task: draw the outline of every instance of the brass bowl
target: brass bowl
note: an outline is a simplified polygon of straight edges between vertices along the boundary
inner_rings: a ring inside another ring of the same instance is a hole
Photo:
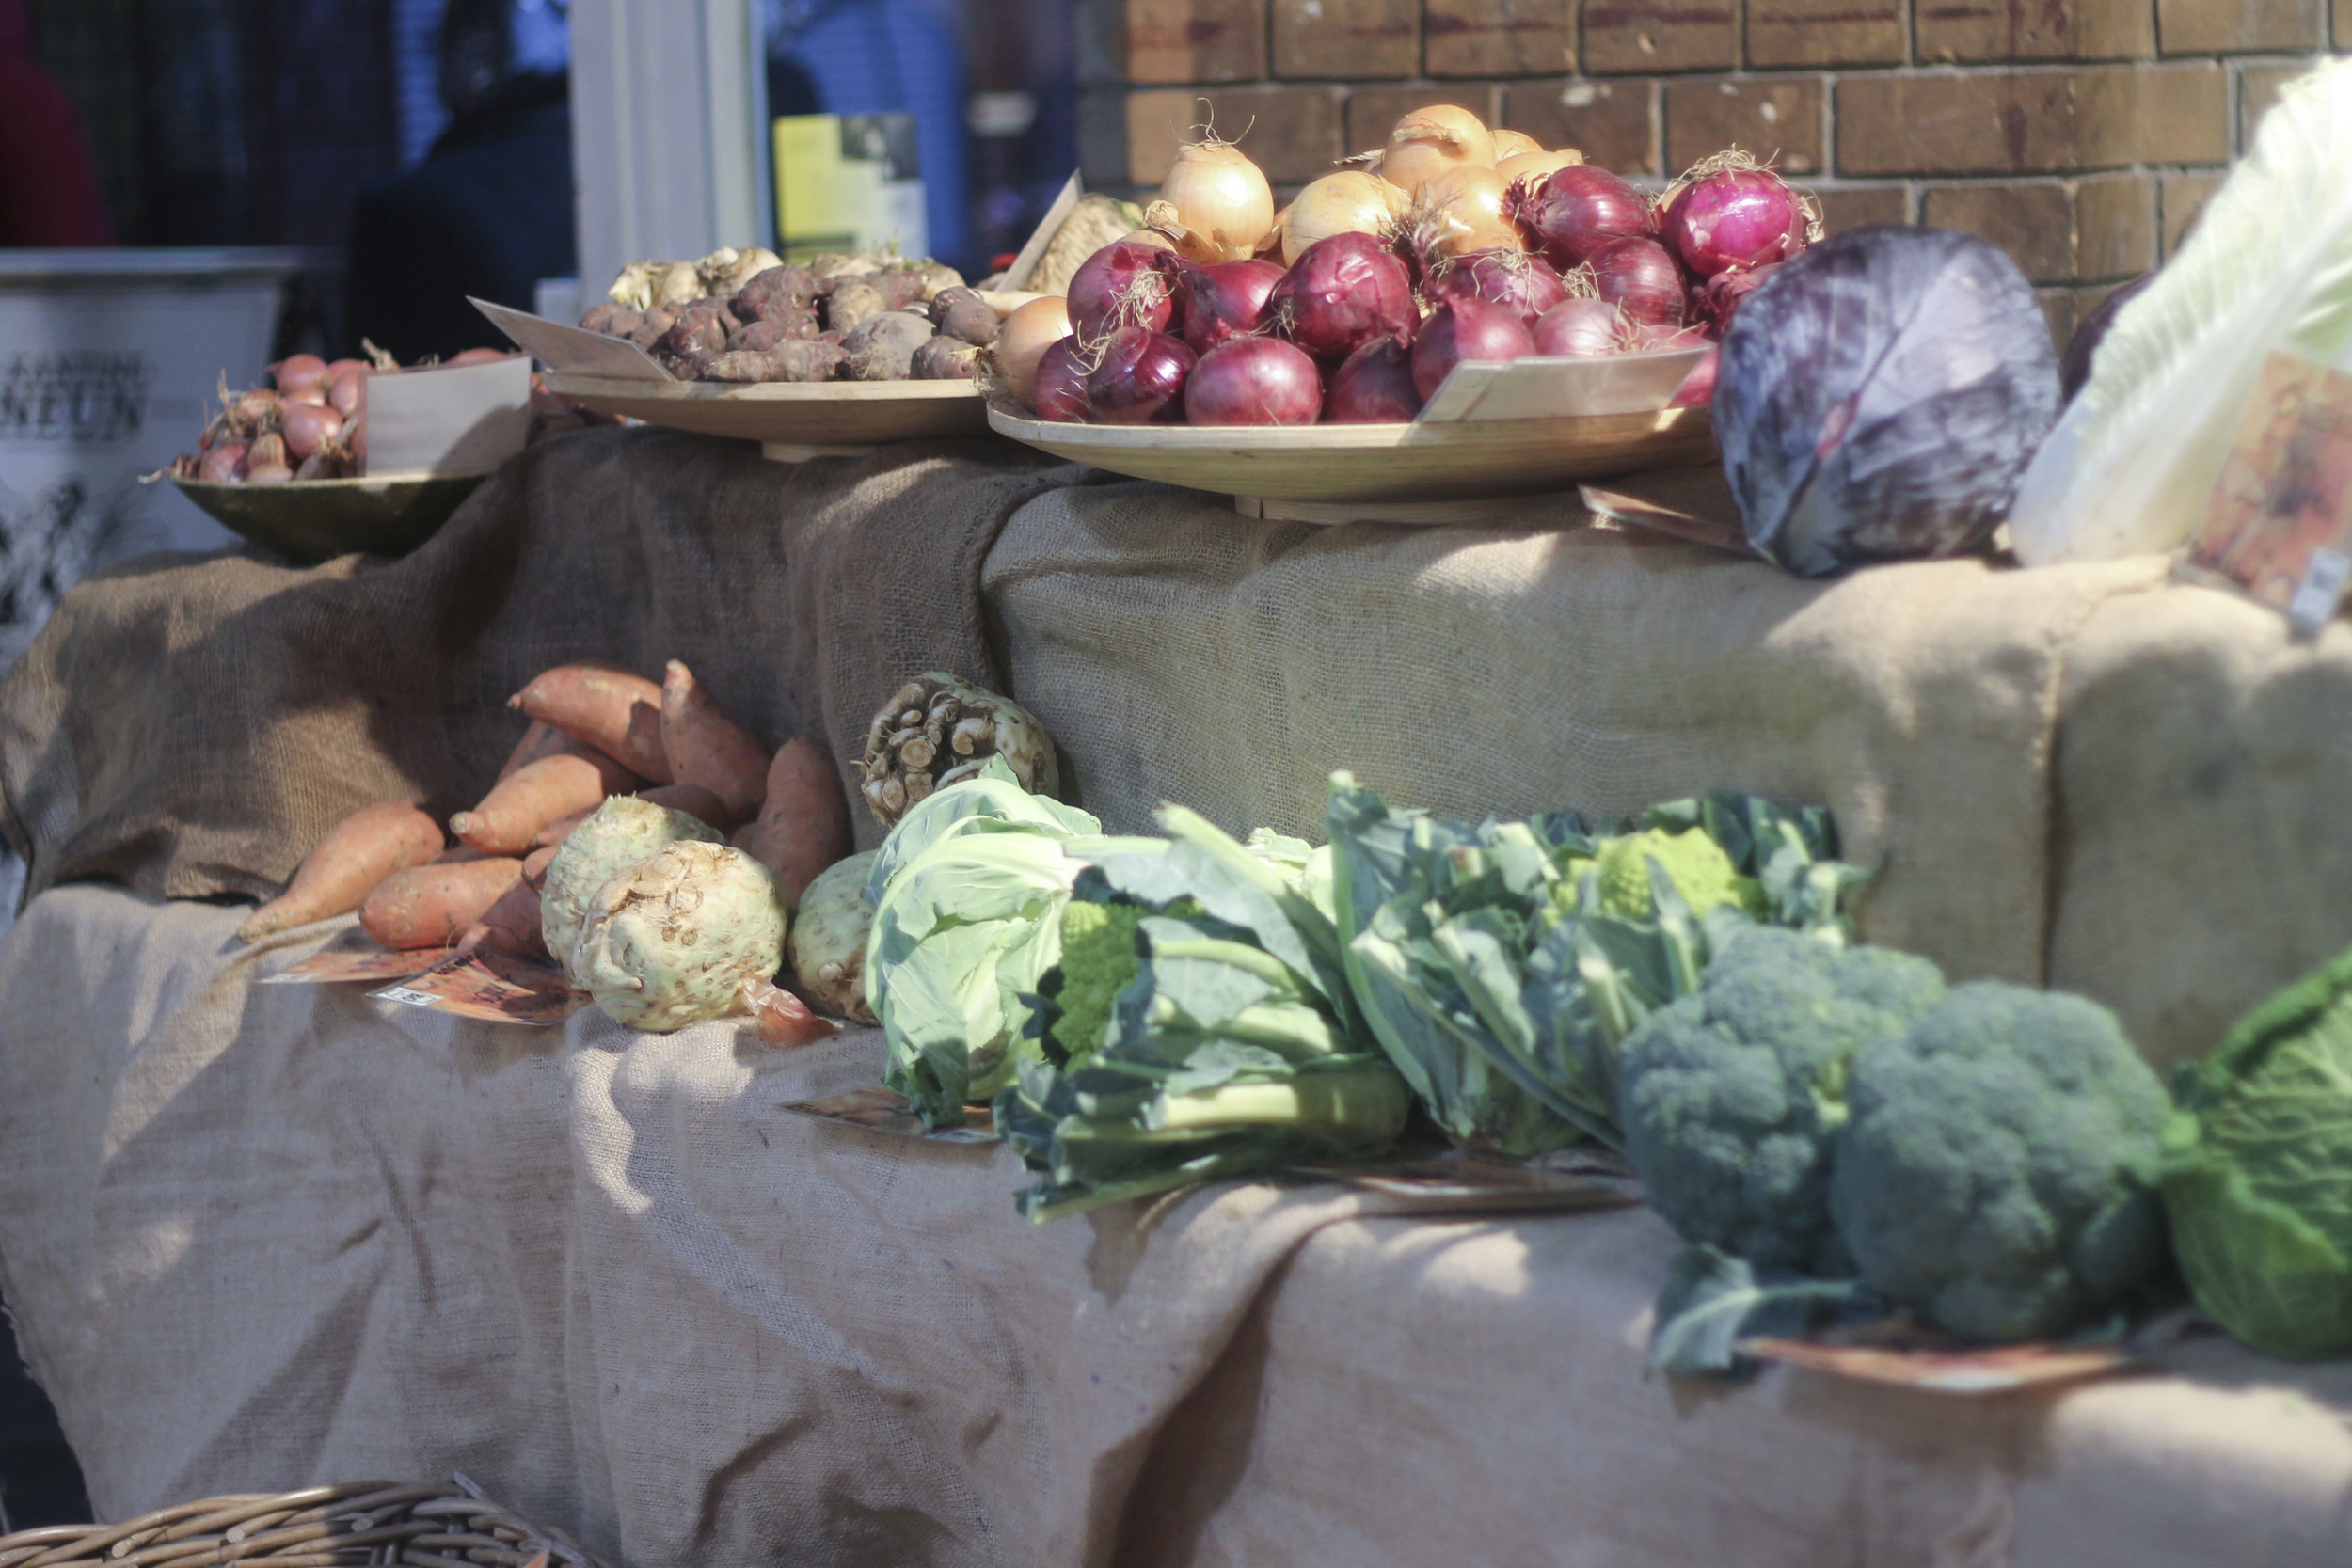
[[[172,479],[177,487],[207,514],[237,534],[304,564],[312,564],[353,552],[396,557],[410,552],[429,539],[488,473],[412,477],[362,477],[256,485]]]

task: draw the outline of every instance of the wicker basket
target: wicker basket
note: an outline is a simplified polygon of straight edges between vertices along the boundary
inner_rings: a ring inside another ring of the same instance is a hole
[[[398,1484],[379,1481],[314,1487],[282,1494],[221,1496],[162,1510],[122,1524],[48,1527],[0,1537],[0,1568],[205,1568],[215,1564],[249,1563],[264,1568],[323,1568],[344,1564],[409,1564],[437,1568],[612,1568],[560,1532],[531,1524],[490,1500],[462,1473],[444,1484]]]

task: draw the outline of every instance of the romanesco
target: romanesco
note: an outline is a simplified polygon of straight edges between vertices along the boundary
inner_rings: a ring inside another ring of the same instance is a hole
[[[1657,912],[1646,863],[1655,859],[1695,915],[1726,904],[1759,916],[1764,912],[1759,887],[1753,879],[1740,875],[1734,861],[1704,829],[1692,828],[1677,832],[1652,829],[1602,841],[1593,863],[1597,876],[1600,912],[1619,919],[1647,921]]]
[[[1152,911],[1137,904],[1094,902],[1076,898],[1064,908],[1061,922],[1061,954],[1058,977],[1049,994],[1061,1011],[1045,1031],[1050,1054],[1059,1056],[1057,1065],[1070,1070],[1081,1066],[1103,1045],[1118,996],[1137,977],[1141,964],[1136,942],[1138,926]]]

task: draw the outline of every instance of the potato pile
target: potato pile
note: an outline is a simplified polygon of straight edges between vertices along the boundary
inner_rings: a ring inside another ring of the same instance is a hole
[[[613,284],[608,301],[587,310],[579,325],[610,336],[628,338],[679,379],[733,383],[969,379],[978,353],[996,340],[997,317],[988,302],[944,263],[885,256],[820,255],[805,264],[784,264],[771,251],[722,249],[697,262],[632,262]]]
[[[569,835],[612,797],[630,795],[691,818],[773,874],[788,911],[814,878],[850,851],[850,808],[832,757],[818,741],[798,736],[771,753],[696,680],[688,665],[672,660],[660,685],[631,671],[600,664],[569,664],[542,673],[509,702],[532,721],[482,801],[441,823],[409,801],[369,805],[339,824],[298,867],[283,895],[258,909],[237,932],[248,943],[295,927],[356,911],[368,936],[389,949],[489,949],[545,962],[550,956],[539,900],[549,865]]]

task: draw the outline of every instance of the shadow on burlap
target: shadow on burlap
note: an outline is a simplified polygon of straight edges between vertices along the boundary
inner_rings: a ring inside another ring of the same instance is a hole
[[[350,556],[303,570],[248,555],[146,557],[84,582],[67,599],[0,689],[0,772],[8,837],[32,866],[27,897],[64,881],[108,879],[152,896],[271,895],[328,826],[372,800],[410,798],[443,815],[478,800],[526,723],[504,701],[542,669],[575,659],[611,660],[659,678],[665,659],[679,657],[770,745],[803,732],[827,739],[848,774],[872,711],[908,673],[942,667],[1001,689],[1005,681],[981,626],[978,568],[1009,512],[1046,489],[1100,477],[1001,442],[943,442],[868,459],[770,464],[746,445],[644,430],[581,433],[532,449],[490,478],[426,546],[397,562]]]

